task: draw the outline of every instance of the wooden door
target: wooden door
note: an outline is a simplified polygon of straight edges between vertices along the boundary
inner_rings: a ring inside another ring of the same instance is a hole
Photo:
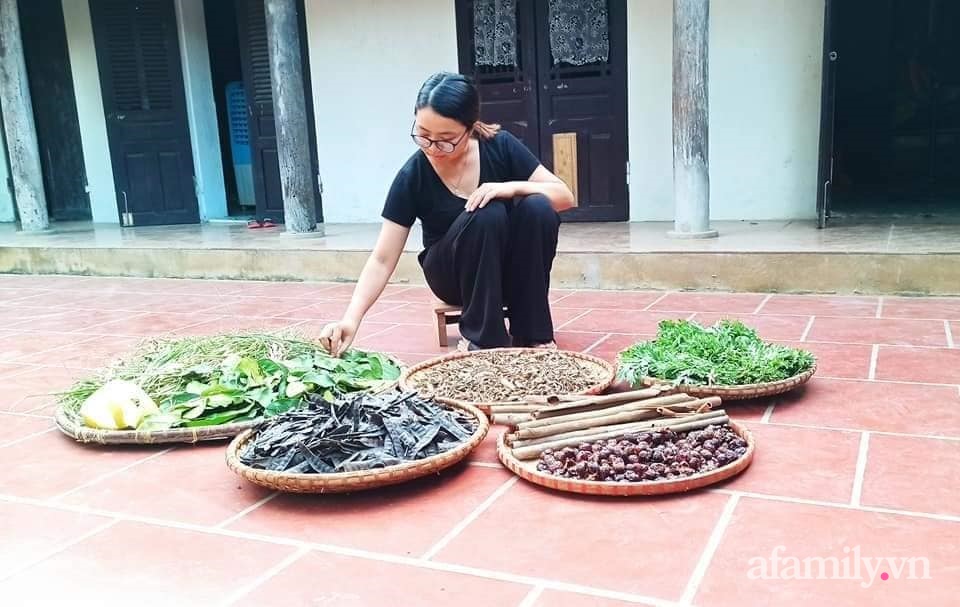
[[[626,2],[618,0],[537,0],[535,8],[538,30],[537,43],[539,98],[540,152],[546,166],[560,173],[554,165],[554,135],[571,134],[575,142],[575,174],[578,208],[562,214],[565,221],[624,221],[628,219],[627,163],[626,76]]]
[[[457,0],[458,40],[461,72],[473,76],[480,88],[482,120],[498,123],[524,141],[545,166],[563,177],[576,191],[579,207],[562,215],[564,221],[623,221],[628,219],[626,87],[626,3],[618,0]],[[555,166],[554,141],[567,141],[555,158],[571,163],[564,167]]]
[[[456,4],[458,30],[459,64],[461,73],[469,75],[477,82],[481,100],[481,119],[486,122],[499,124],[521,140],[535,155],[540,156],[540,140],[538,110],[538,91],[536,65],[536,31],[534,13],[521,1],[519,7],[513,0],[496,2],[481,0],[460,0]],[[491,30],[500,29],[496,37]]]
[[[250,138],[257,218],[269,218],[276,222],[283,222],[283,195],[281,183],[271,80],[264,0],[236,0],[242,72],[247,94]],[[306,46],[303,42],[306,38],[303,7],[300,3],[300,32],[302,65],[306,98],[308,124],[314,124],[309,65]],[[323,221],[317,166],[318,162],[315,131],[311,128],[309,135],[311,158],[313,190],[316,195],[316,209],[318,223]]]
[[[194,223],[199,221],[199,216],[174,5],[172,0],[90,0],[94,32],[121,223],[128,226]]]

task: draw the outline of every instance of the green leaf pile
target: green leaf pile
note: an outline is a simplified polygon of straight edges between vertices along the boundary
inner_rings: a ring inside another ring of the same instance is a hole
[[[657,338],[652,341],[638,343],[621,353],[619,359],[619,377],[636,385],[645,377],[652,377],[680,385],[713,385],[732,386],[783,380],[809,370],[816,363],[813,355],[806,351],[765,342],[757,335],[756,331],[737,320],[722,320],[709,328],[688,320],[665,320],[659,324]]]
[[[113,379],[123,379],[135,382],[159,405],[161,412],[145,418],[137,430],[160,430],[177,427],[193,427],[217,425],[276,415],[302,405],[312,393],[330,402],[345,394],[385,387],[399,379],[400,369],[391,359],[380,353],[351,350],[339,358],[331,356],[315,342],[291,333],[248,333],[152,340],[143,345],[138,353],[78,382],[67,392],[60,395],[60,403],[69,411],[77,412],[84,401],[101,386]]]

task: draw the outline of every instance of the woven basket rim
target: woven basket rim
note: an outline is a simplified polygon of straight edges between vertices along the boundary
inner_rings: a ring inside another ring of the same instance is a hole
[[[516,475],[532,483],[559,491],[591,495],[620,496],[662,495],[686,492],[712,485],[737,475],[751,465],[756,449],[756,441],[751,432],[744,426],[730,419],[728,424],[738,435],[747,442],[747,452],[735,461],[714,470],[678,479],[624,483],[605,481],[595,481],[563,478],[541,472],[530,465],[535,459],[525,463],[513,456],[511,449],[505,445],[505,438],[509,431],[504,431],[497,439],[497,453],[501,463]]]
[[[808,370],[785,379],[769,382],[735,385],[685,384],[675,384],[670,380],[646,376],[642,379],[643,385],[668,384],[679,390],[692,394],[712,394],[734,398],[738,396],[755,397],[780,393],[799,386],[810,380],[817,371],[816,361]]]
[[[429,368],[451,361],[469,357],[486,352],[539,352],[545,350],[534,348],[524,348],[507,347],[467,352],[453,352],[430,359],[408,367],[402,371],[399,381],[400,389],[407,391],[419,391],[416,387],[410,385],[410,377]],[[585,396],[601,393],[610,387],[616,380],[617,368],[616,364],[593,355],[575,351],[559,349],[551,351],[593,363],[602,368],[606,376],[604,380],[579,393]],[[494,403],[486,401],[466,401],[445,397],[433,397],[437,401],[453,405],[468,405],[484,409]]]
[[[240,422],[232,422],[225,424],[187,428],[176,428],[154,431],[122,430],[111,430],[91,428],[83,425],[76,413],[68,410],[62,405],[57,405],[55,416],[55,424],[62,433],[82,443],[93,443],[106,445],[115,444],[139,444],[192,443],[205,440],[223,440],[231,438],[243,431],[253,427],[262,420],[262,417]]]
[[[231,470],[252,483],[280,491],[291,491],[283,486],[294,481],[300,485],[295,492],[326,493],[372,489],[413,480],[439,471],[457,463],[466,457],[483,442],[490,428],[490,423],[485,413],[472,405],[444,403],[448,406],[466,411],[476,419],[478,425],[469,439],[451,450],[421,459],[370,470],[336,473],[294,473],[270,471],[252,467],[240,462],[239,451],[252,437],[257,428],[248,429],[233,438],[226,450],[226,463]]]

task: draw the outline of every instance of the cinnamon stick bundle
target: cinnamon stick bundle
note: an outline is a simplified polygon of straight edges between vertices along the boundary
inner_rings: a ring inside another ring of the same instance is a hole
[[[642,430],[633,430],[601,428],[597,433],[590,435],[562,438],[552,441],[513,449],[512,453],[517,459],[528,460],[537,458],[545,451],[549,449],[555,450],[578,445],[582,443],[621,437],[625,434]],[[637,426],[644,426],[660,429],[668,428],[676,432],[695,430],[716,424],[721,425],[729,422],[729,417],[725,415],[716,416],[716,411],[704,415],[715,415],[711,417],[690,421],[675,418],[669,419],[668,423],[655,426],[650,426],[650,422],[643,424],[637,424]]]
[[[683,417],[674,417],[664,418],[656,410],[640,410],[623,412],[608,416],[584,419],[544,426],[531,428],[527,427],[518,429],[512,436],[517,440],[521,440],[551,436],[573,431],[601,428],[607,426],[647,420],[662,421],[666,423],[677,420],[699,419],[705,416],[715,416],[719,413],[722,414],[722,410],[699,414],[695,413],[689,413]]]
[[[536,418],[546,418],[592,410],[618,404],[657,397],[662,391],[652,388],[638,390],[607,395],[584,398],[580,400],[545,408],[537,413]]]
[[[580,420],[595,419],[626,412],[641,411],[655,411],[659,408],[670,407],[675,407],[679,409],[683,407],[695,409],[705,404],[709,404],[713,407],[720,404],[721,400],[717,397],[711,397],[707,399],[698,399],[685,395],[672,395],[608,406],[602,409],[546,418],[539,417],[518,427],[518,429],[524,429],[549,426]]]

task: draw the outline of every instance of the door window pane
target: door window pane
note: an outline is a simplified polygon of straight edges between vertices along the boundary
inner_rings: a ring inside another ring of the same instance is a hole
[[[609,34],[607,0],[549,0],[549,19],[550,47],[554,65],[565,64],[577,66],[607,62],[609,54]]]
[[[516,37],[516,0],[475,0],[473,4],[474,14],[474,32],[475,62],[476,66],[499,67],[513,67],[517,65]]]

